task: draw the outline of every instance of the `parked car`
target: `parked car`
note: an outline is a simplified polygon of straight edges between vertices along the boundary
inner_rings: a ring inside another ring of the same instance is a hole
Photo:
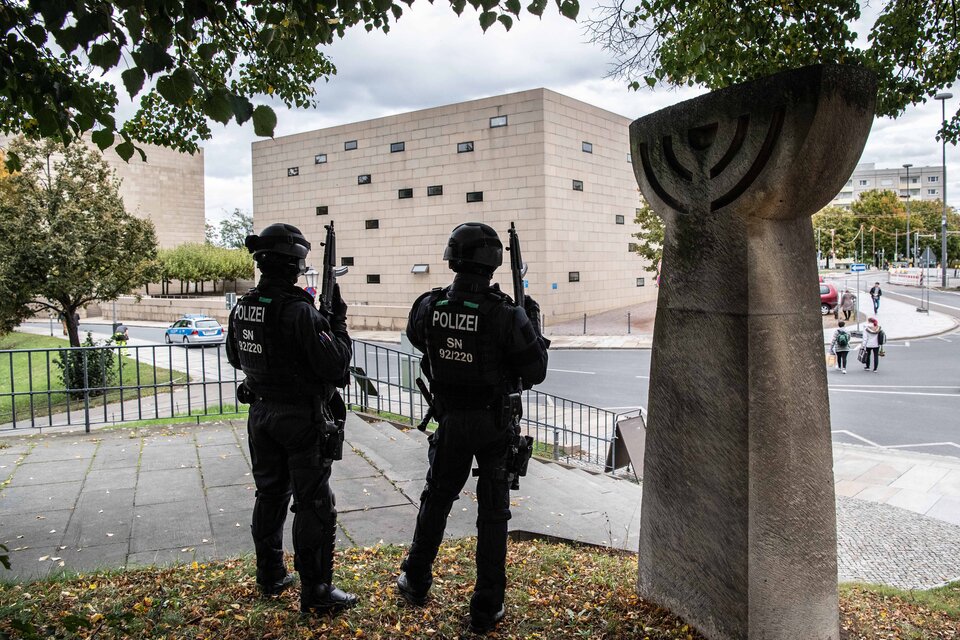
[[[837,318],[839,314],[838,304],[839,300],[839,295],[838,291],[834,285],[829,283],[820,282],[821,314],[826,315],[832,312]]]
[[[181,343],[185,345],[194,344],[224,344],[226,339],[226,332],[217,320],[208,316],[199,314],[185,314],[182,318],[173,323],[166,331],[164,337],[166,344]]]

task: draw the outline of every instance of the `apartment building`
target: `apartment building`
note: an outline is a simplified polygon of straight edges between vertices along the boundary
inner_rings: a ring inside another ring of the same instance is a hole
[[[896,192],[900,197],[915,200],[943,200],[943,166],[902,167],[877,169],[874,163],[864,163],[858,165],[849,180],[833,200],[830,205],[847,208],[859,198],[860,193],[872,190],[888,190]]]
[[[655,299],[656,287],[649,265],[633,252],[634,215],[641,199],[630,161],[628,127],[630,119],[542,88],[321,129],[252,143],[254,217],[257,230],[277,221],[297,225],[315,245],[310,259],[319,269],[325,225],[335,222],[339,263],[351,268],[341,281],[354,326],[402,329],[411,303],[421,292],[449,283],[452,274],[441,257],[450,231],[461,222],[478,221],[494,226],[506,246],[509,223],[516,223],[528,269],[525,292],[540,301],[548,323]],[[509,255],[505,252],[505,263],[493,277],[506,291],[510,289]]]

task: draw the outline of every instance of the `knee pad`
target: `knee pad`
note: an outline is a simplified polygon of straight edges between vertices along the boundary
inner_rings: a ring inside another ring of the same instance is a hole
[[[430,500],[443,504],[451,504],[459,499],[459,491],[453,493],[443,490],[439,487],[433,486],[428,482],[425,486],[420,496],[420,501],[421,505]]]
[[[289,501],[292,495],[292,491],[289,490],[285,492],[279,493],[257,490],[255,494],[256,499],[262,502],[266,506],[275,506],[286,505]]]
[[[505,508],[478,508],[477,526],[487,523],[496,523],[509,521],[512,516],[509,506]]]

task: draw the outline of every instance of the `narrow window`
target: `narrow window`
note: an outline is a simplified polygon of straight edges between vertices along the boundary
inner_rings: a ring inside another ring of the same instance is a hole
[[[936,195],[938,194],[938,190],[936,189],[928,189],[927,192],[928,195]]]
[[[371,174],[363,174],[358,176],[358,185],[362,185],[371,184],[372,181]]]
[[[411,273],[416,274],[421,274],[429,272],[429,264],[422,264],[418,263],[413,265],[411,269]]]
[[[582,143],[582,150],[583,152],[592,154],[593,152],[593,147],[592,143],[584,141]]]
[[[379,229],[379,219],[369,219],[365,221],[365,228],[369,230],[370,229]]]
[[[466,197],[466,203],[483,202],[483,194],[482,190],[477,192],[467,192]]]
[[[398,189],[398,199],[408,199],[413,197],[413,189],[411,188]]]
[[[939,182],[939,176],[928,176],[928,182],[933,183],[935,183]]]
[[[380,274],[367,274],[366,278],[367,284],[380,284]]]
[[[344,144],[344,149],[345,151],[356,150],[357,148],[357,140],[349,140],[351,141],[346,141]]]
[[[632,164],[632,155],[631,153],[627,153],[626,156],[627,162],[630,164]]]
[[[619,215],[619,214],[615,216],[615,223],[619,225],[624,225],[625,223],[625,219],[624,215]]]
[[[636,243],[628,243],[628,252],[635,253],[638,249],[638,244]]]
[[[316,154],[314,160],[315,160],[315,164],[323,164],[327,162],[327,155],[325,154]]]
[[[572,272],[568,272],[568,281],[571,282],[579,282],[580,280],[580,276],[579,272],[573,271]]]
[[[572,186],[573,190],[578,191],[583,191],[583,182],[580,180],[573,180],[572,182]]]
[[[636,285],[637,287],[641,287],[645,286],[645,278],[643,277],[637,277],[636,281]]]
[[[869,181],[867,180],[859,180],[859,186],[869,186]]]
[[[323,215],[328,215],[328,206],[317,206],[316,209],[316,215],[320,216]]]
[[[287,177],[295,177],[299,175],[299,167],[289,167],[287,170]]]
[[[345,257],[341,257],[341,266],[354,266],[354,259],[353,257],[349,257],[343,256]]]
[[[474,152],[474,141],[469,141],[465,142],[458,143],[457,148],[458,153]]]
[[[443,195],[443,185],[435,185],[433,186],[427,186],[427,196],[438,196]]]
[[[405,151],[405,142],[395,142],[390,144],[390,152],[392,153],[401,152]]]
[[[494,128],[507,126],[508,122],[508,117],[505,115],[501,116],[490,117],[489,124],[490,128]]]

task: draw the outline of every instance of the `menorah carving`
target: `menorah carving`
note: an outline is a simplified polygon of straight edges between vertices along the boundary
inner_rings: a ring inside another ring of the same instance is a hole
[[[859,158],[872,122],[877,85],[870,71],[848,66],[812,66],[717,91],[657,112],[632,123],[630,130],[635,175],[646,198],[666,223],[661,281],[653,347],[640,535],[638,588],[641,595],[677,612],[711,639],[813,640],[839,638],[834,487],[828,399],[811,217],[841,189]]]

